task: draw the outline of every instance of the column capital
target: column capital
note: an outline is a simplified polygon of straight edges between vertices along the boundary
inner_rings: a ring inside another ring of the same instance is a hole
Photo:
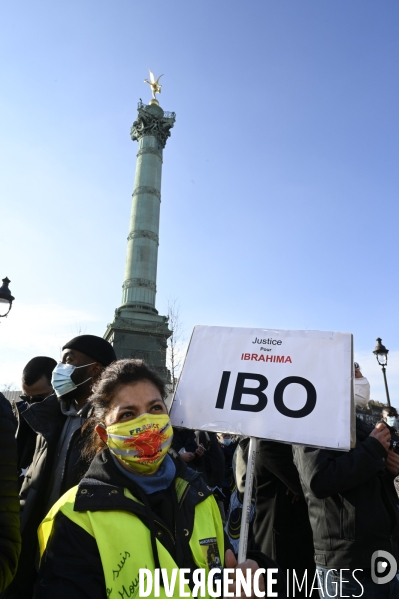
[[[160,149],[165,147],[167,139],[171,134],[169,129],[173,128],[176,118],[175,112],[164,112],[162,108],[154,104],[150,105],[144,105],[141,101],[138,105],[138,112],[137,119],[133,124],[131,131],[131,139],[134,141],[140,141],[141,138],[145,136],[152,136],[157,139]]]

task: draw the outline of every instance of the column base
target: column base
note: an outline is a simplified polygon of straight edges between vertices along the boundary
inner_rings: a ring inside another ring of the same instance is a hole
[[[104,338],[112,344],[118,359],[135,358],[142,359],[162,376],[166,383],[170,383],[170,373],[166,366],[167,340],[172,333],[168,328],[168,319],[164,316],[160,316],[154,308],[155,314],[149,311],[144,305],[142,310],[135,309],[129,304],[116,310],[114,321],[107,326]]]

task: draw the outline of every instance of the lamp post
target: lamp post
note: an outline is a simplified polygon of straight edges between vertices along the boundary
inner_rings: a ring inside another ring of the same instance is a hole
[[[386,375],[386,370],[388,355],[389,350],[381,343],[381,338],[376,338],[377,344],[373,352],[377,359],[378,364],[381,366],[383,374],[385,386],[387,401],[389,406],[391,407]]]
[[[2,317],[6,317],[10,311],[12,306],[12,303],[15,298],[12,296],[8,286],[11,281],[7,277],[3,279],[2,278],[3,284],[0,288],[0,312],[4,309],[8,309],[4,314],[0,313],[0,318]]]

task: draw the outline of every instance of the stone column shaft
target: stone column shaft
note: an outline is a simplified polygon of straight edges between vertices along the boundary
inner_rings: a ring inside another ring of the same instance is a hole
[[[139,144],[131,214],[122,300],[122,305],[131,304],[144,304],[151,308],[155,309],[155,304],[158,250],[159,239],[158,235],[159,227],[161,192],[162,156],[162,150],[158,149],[158,142],[155,136],[144,136],[139,140]]]
[[[159,237],[159,225],[161,194],[162,153],[175,121],[175,113],[165,113],[160,106],[154,103],[147,106],[140,103],[138,110],[138,117],[133,125],[131,133],[132,140],[138,141],[139,147],[137,155],[137,159],[126,261],[121,308],[127,307],[157,313],[155,307],[157,264]]]

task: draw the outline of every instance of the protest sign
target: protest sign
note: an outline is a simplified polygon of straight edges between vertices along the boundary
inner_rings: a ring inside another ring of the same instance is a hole
[[[347,333],[198,326],[194,329],[171,409],[172,425],[195,429],[222,432],[299,444],[343,450],[350,450],[351,406],[353,395],[353,348],[352,335]]]

